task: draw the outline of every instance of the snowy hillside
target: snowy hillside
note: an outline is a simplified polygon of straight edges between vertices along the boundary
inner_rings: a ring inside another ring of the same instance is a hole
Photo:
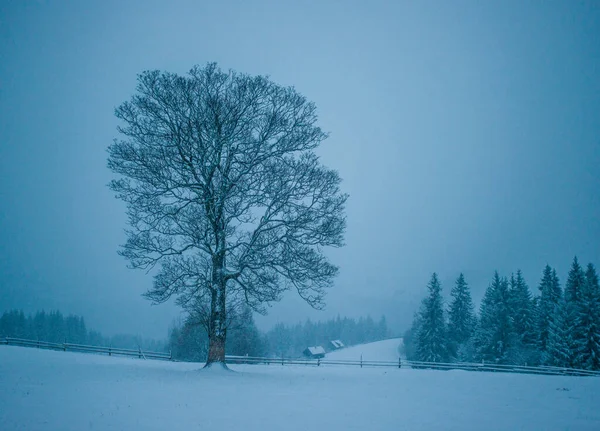
[[[321,429],[329,431],[346,430],[487,430],[582,430],[600,430],[600,379],[595,378],[464,372],[321,366],[246,365],[233,367],[237,372],[199,370],[200,364],[166,362],[0,346],[0,429],[4,431],[21,430],[243,430],[248,431]],[[384,352],[385,342],[378,347]]]
[[[347,360],[358,361],[362,357],[364,361],[387,361],[394,362],[398,361],[399,355],[399,347],[402,343],[402,338],[396,338],[349,347],[327,353],[326,358],[333,360]]]

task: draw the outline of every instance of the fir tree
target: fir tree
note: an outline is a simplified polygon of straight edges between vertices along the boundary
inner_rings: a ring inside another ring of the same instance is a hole
[[[510,315],[508,281],[504,278],[500,278],[499,274],[495,272],[494,279],[486,291],[480,309],[480,320],[475,337],[475,346],[477,353],[477,359],[499,363],[509,363],[512,361],[511,350],[514,344],[514,338],[512,328]]]
[[[567,303],[576,304],[579,300],[581,295],[581,291],[585,282],[585,274],[583,270],[579,264],[576,255],[573,260],[571,268],[569,272],[567,281],[565,287],[565,299]]]
[[[418,336],[420,329],[420,317],[421,313],[417,311],[414,315],[412,324],[410,328],[404,333],[403,340],[403,344],[404,352],[408,360],[413,361],[417,361],[418,359],[416,348],[416,337]]]
[[[535,325],[533,315],[531,294],[520,270],[518,270],[516,276],[511,276],[511,285],[509,293],[513,328],[519,342],[524,345],[532,345],[536,342]]]
[[[547,365],[562,367],[570,367],[572,354],[571,350],[572,340],[571,335],[567,326],[567,305],[565,300],[561,298],[555,305],[549,321],[546,349],[542,354],[542,362]]]
[[[575,256],[571,265],[571,269],[569,272],[569,276],[567,280],[567,284],[565,286],[565,300],[569,303],[577,303],[581,295],[581,291],[585,282],[585,274],[579,263],[576,256]]]
[[[600,289],[598,281],[598,276],[593,265],[590,263],[587,268],[585,275],[585,282],[582,287],[578,304],[578,308],[575,323],[577,330],[575,334],[578,337],[574,340],[575,350],[576,364],[585,369],[596,370],[600,369]]]
[[[541,293],[539,301],[539,306],[537,310],[538,341],[539,345],[539,349],[542,354],[547,351],[547,346],[549,334],[549,329],[555,310],[558,306],[561,300],[562,295],[561,290],[560,283],[555,271],[548,265],[546,265],[539,285],[539,289]]]
[[[385,315],[382,315],[377,325],[377,333],[376,335],[378,340],[382,340],[387,338],[389,336],[389,332],[387,322]],[[332,340],[335,337],[331,337]]]
[[[448,353],[446,337],[443,303],[441,292],[441,286],[436,273],[433,273],[431,280],[428,285],[429,295],[424,299],[420,313],[419,320],[419,328],[416,340],[416,351],[418,360],[429,362],[443,362],[447,360]]]
[[[569,366],[577,368],[581,366],[580,359],[578,353],[582,341],[585,337],[585,328],[582,326],[579,318],[581,306],[582,293],[585,282],[585,274],[578,262],[577,256],[575,257],[572,264],[565,287],[565,326],[568,333]]]
[[[534,318],[533,303],[530,291],[524,279],[520,270],[518,270],[515,276],[511,275],[509,294],[509,302],[512,328],[515,338],[512,354],[514,363],[531,365],[538,362],[536,344],[537,337]]]
[[[474,332],[475,326],[475,322],[474,309],[469,288],[462,273],[461,273],[456,281],[451,293],[452,300],[449,309],[448,339],[450,354],[453,358],[457,358],[462,359],[458,353],[462,345],[468,341]]]
[[[257,357],[262,356],[265,352],[261,335],[255,324],[252,311],[249,307],[244,307],[239,314],[234,317],[227,341],[226,348],[227,354],[244,356],[244,355]]]

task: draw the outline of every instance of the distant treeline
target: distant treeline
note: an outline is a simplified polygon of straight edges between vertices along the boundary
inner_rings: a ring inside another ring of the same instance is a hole
[[[64,315],[59,311],[41,311],[27,315],[21,310],[11,310],[3,313],[0,319],[0,337],[10,337],[61,343],[85,344],[99,346],[109,346],[134,349],[139,347],[148,351],[171,351],[175,359],[186,361],[206,361],[208,342],[207,332],[202,326],[187,322],[179,322],[170,327],[168,341],[160,341],[124,334],[106,337],[99,332],[87,328],[83,317],[75,315]],[[266,333],[262,333],[256,326],[251,310],[246,308],[228,331],[226,350],[228,355],[273,356],[300,357],[305,347],[320,345],[327,347],[329,341],[339,339],[347,345],[351,345],[381,340],[390,336],[384,315],[377,323],[370,317],[356,319],[339,317],[322,322],[307,321],[293,325],[278,324]]]
[[[365,318],[361,317],[358,320],[346,317],[342,318],[337,318],[315,323],[309,320],[301,324],[292,325],[278,324],[266,334],[266,342],[270,354],[277,356],[295,357],[300,356],[306,347],[320,345],[327,348],[329,341],[339,339],[346,345],[353,345],[382,340],[390,336],[385,315],[376,323],[369,315]]]
[[[356,319],[339,317],[323,322],[313,322],[309,320],[295,325],[278,324],[265,334],[261,333],[256,326],[250,310],[246,310],[227,333],[226,354],[231,355],[299,357],[307,347],[321,345],[326,347],[329,341],[338,339],[349,345],[381,340],[388,337],[389,333],[385,316],[376,322],[370,317]],[[186,322],[176,324],[170,329],[169,346],[175,359],[190,361],[205,361],[208,347],[208,337],[205,329],[201,326]]]
[[[496,272],[482,300],[478,314],[475,313],[469,288],[463,274],[459,276],[451,291],[451,300],[447,309],[442,298],[440,282],[435,272],[428,285],[428,293],[414,319],[412,327],[405,335],[404,341],[408,359],[433,362],[468,361],[526,365],[549,365],[596,370],[600,370],[600,288],[595,267],[591,263],[584,270],[575,257],[572,264],[563,290],[555,270],[547,265],[544,270],[538,286],[539,295],[533,296],[520,271],[508,278],[502,277]]]
[[[35,313],[26,315],[22,310],[11,310],[3,313],[0,319],[0,337],[8,337],[29,339],[57,343],[87,344],[97,346],[110,346],[114,347],[136,349],[140,346],[143,350],[152,351],[168,351],[166,343],[133,335],[121,334],[110,337],[105,337],[99,331],[88,330],[83,317],[72,314],[65,316],[59,311],[46,312],[42,310]]]

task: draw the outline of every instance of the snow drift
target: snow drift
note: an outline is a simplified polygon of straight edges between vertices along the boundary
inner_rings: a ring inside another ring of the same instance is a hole
[[[587,377],[540,376],[502,373],[487,373],[346,367],[330,367],[263,365],[231,366],[236,372],[199,372],[203,364],[166,362],[0,346],[0,430],[134,430],[270,430],[430,430],[600,430],[600,379]]]

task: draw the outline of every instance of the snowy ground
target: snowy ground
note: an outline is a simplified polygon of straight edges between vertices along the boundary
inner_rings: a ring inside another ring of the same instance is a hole
[[[396,338],[387,340],[359,345],[345,348],[327,353],[325,358],[333,360],[344,360],[359,361],[361,358],[365,361],[382,361],[397,362],[399,357],[399,347],[402,342],[402,338]]]
[[[247,431],[320,429],[329,431],[349,430],[600,430],[600,379],[594,378],[482,373],[459,371],[439,371],[323,366],[237,366],[234,372],[215,370],[199,370],[200,364],[174,363],[0,346],[0,430],[241,430]]]

